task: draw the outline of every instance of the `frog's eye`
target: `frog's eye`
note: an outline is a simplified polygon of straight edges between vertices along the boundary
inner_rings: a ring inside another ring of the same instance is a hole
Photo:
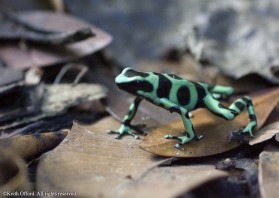
[[[147,74],[142,72],[138,72],[132,69],[127,70],[124,74],[126,77],[136,77],[134,76],[146,77],[149,75]]]
[[[126,71],[124,75],[127,77],[132,77],[136,76],[136,72],[134,70],[130,69]]]

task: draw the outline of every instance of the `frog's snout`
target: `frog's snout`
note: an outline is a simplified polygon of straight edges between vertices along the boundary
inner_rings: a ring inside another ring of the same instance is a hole
[[[116,75],[115,82],[117,84],[121,83],[121,80],[122,78],[120,73],[117,77]]]
[[[115,79],[115,83],[117,84],[126,83],[130,81],[131,80],[130,77],[133,77],[128,75],[127,76],[128,71],[130,71],[133,69],[129,68],[125,68]]]

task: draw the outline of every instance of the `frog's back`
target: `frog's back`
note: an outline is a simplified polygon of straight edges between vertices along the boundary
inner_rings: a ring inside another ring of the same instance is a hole
[[[173,102],[178,105],[183,107],[190,111],[200,107],[203,107],[203,99],[207,94],[208,93],[206,84],[198,82],[193,82],[182,78],[176,75],[172,74],[164,74],[164,76],[168,78],[171,82],[171,87],[169,96],[169,100]]]

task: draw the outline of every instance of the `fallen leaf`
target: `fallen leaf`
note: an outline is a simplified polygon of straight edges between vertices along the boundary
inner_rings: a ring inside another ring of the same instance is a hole
[[[279,120],[279,102],[272,112],[268,118],[265,123],[265,127],[266,126],[275,122],[278,122]]]
[[[279,176],[279,152],[278,147],[274,147],[270,149],[267,149],[260,154],[259,159],[259,179],[260,193],[262,198],[271,198],[278,197],[278,192],[279,184],[278,180]]]
[[[220,85],[233,87],[235,91],[234,92],[239,94],[257,91],[267,89],[272,85],[267,80],[256,74],[251,74],[244,77],[238,79],[234,79],[234,78],[224,74],[216,67],[211,67],[207,66],[209,67],[204,67],[203,70],[211,80],[210,81],[211,84],[216,84]]]
[[[104,86],[97,84],[90,84],[80,83],[75,85],[63,84],[50,85],[46,87],[45,92],[45,96],[42,107],[42,111],[45,112],[49,113],[54,112],[63,111],[66,109],[75,105],[94,100],[104,98],[106,95],[107,90]]]
[[[1,67],[0,68],[0,85],[2,89],[6,84],[6,86],[9,85],[17,83],[24,80],[24,75],[23,71],[10,68],[6,67],[5,68]]]
[[[248,190],[249,196],[252,197],[258,197],[259,193],[258,178],[258,159],[244,158],[240,158],[236,157],[238,158],[228,158],[219,162],[215,165],[218,170],[233,170],[234,172],[239,170],[240,169],[245,170],[240,172],[242,172],[242,173],[236,177],[234,173],[233,175],[227,179],[230,180],[235,186],[237,182],[244,182],[244,180],[246,184],[245,186],[245,190],[246,194]]]
[[[253,170],[257,170],[258,166],[258,161],[254,159],[248,158],[228,158],[226,159],[221,161],[216,164],[216,168],[219,170],[226,170],[232,168],[242,169],[248,171]]]
[[[26,164],[21,158],[12,152],[7,149],[0,148],[0,197],[5,197],[3,193],[6,192],[11,191],[9,192],[22,191],[31,190],[31,186],[28,180],[28,178]]]
[[[0,57],[5,63],[11,67],[16,68],[20,68],[25,69],[31,66],[44,66],[61,63],[67,61],[91,54],[101,49],[106,46],[111,42],[112,38],[110,35],[90,24],[82,21],[72,16],[60,13],[55,12],[43,11],[22,12],[18,15],[20,19],[35,26],[41,27],[43,25],[44,28],[53,30],[54,31],[74,31],[78,29],[86,27],[90,27],[96,36],[86,40],[72,44],[67,45],[64,47],[60,46],[54,47],[35,45],[28,44],[27,49],[22,48],[18,47],[18,43],[6,42],[0,45]]]
[[[278,36],[279,26],[277,22],[277,17],[273,14],[266,15],[265,13],[269,12],[269,8],[272,7],[272,13],[278,13],[278,2],[275,0],[269,0],[256,4],[252,1],[245,2],[238,0],[237,3],[226,2],[222,2],[214,0],[207,4],[199,14],[193,17],[195,30],[194,36],[187,36],[190,38],[189,43],[194,43],[194,45],[189,45],[190,49],[197,57],[201,56],[201,60],[209,61],[213,65],[217,66],[225,73],[235,78],[239,78],[252,73],[257,73],[274,83],[279,83],[279,79],[276,70],[278,70]],[[202,46],[199,50],[195,50],[198,46]],[[258,54],[260,50],[262,53]]]
[[[6,125],[0,126],[0,130],[5,130],[13,128],[40,120],[44,118],[57,116],[62,114],[66,112],[68,108],[84,103],[95,100],[98,100],[106,97],[107,90],[104,86],[97,84],[85,84],[81,83],[74,85],[68,84],[64,84],[48,85],[43,89],[44,94],[43,99],[41,106],[41,110],[39,113],[29,116],[24,117],[21,119],[16,120]]]
[[[123,192],[119,197],[126,198],[134,197],[132,198],[155,197],[165,198],[174,197],[178,197],[187,192],[209,181],[220,178],[228,176],[227,172],[216,170],[214,166],[210,165],[198,165],[196,166],[188,166],[166,167],[158,167],[149,172],[148,174],[143,177],[128,184],[124,187]]]
[[[146,136],[140,145],[141,148],[147,151],[160,156],[187,157],[198,157],[219,154],[237,147],[239,144],[235,142],[227,143],[227,137],[231,132],[243,127],[248,123],[247,112],[245,111],[240,114],[235,120],[230,122],[216,116],[204,109],[200,109],[193,112],[194,118],[191,119],[198,135],[202,135],[205,137],[200,141],[192,141],[186,144],[180,149],[173,148],[177,141],[164,139],[165,135],[169,134],[177,136],[181,135],[180,131],[185,130],[181,119],[170,123],[170,124],[160,127],[151,132],[150,135]],[[253,101],[258,121],[258,128],[261,127],[273,109],[277,105],[279,98],[279,88],[259,93],[253,97]]]
[[[165,161],[163,158],[155,158],[150,154],[138,148],[139,141],[131,137],[126,137],[121,140],[114,139],[112,135],[106,134],[106,129],[115,130],[121,125],[111,117],[107,117],[90,126],[84,126],[74,123],[71,131],[67,137],[61,144],[42,158],[39,164],[37,176],[37,187],[38,191],[77,192],[79,197],[116,197],[122,190],[120,186],[133,180],[138,178],[147,171]]]
[[[256,135],[255,134],[255,138],[251,139],[250,138],[249,144],[252,145],[253,145],[263,142],[272,138],[277,134],[279,133],[279,122],[274,122],[276,123],[273,123],[265,127],[258,131]]]
[[[30,135],[16,136],[3,139],[0,139],[0,148],[3,149],[7,149],[12,151],[22,158],[26,160],[26,161],[30,161],[35,158],[50,150],[54,148],[67,136],[68,132],[66,131],[61,131],[57,132],[39,133],[38,133]]]
[[[0,123],[2,126],[19,119],[21,117],[28,117],[40,112],[41,105],[44,89],[44,85],[42,84],[37,84],[39,85],[29,86],[17,87],[15,90],[13,85],[13,89],[8,90],[7,89],[5,93],[0,94]],[[17,99],[20,98],[20,100]]]
[[[66,31],[67,32],[60,32],[51,30],[47,30],[47,29],[41,26],[35,26],[25,21],[20,19],[16,13],[12,12],[4,12],[6,11],[0,13],[0,29],[2,29],[0,36],[0,40],[5,41],[19,41],[24,40],[24,42],[30,43],[50,45],[64,45],[84,40],[91,37],[95,35],[89,27],[70,32]]]

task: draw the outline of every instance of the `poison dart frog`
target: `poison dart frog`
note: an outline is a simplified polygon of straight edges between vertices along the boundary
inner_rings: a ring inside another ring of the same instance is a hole
[[[232,120],[241,113],[246,106],[248,112],[250,121],[243,130],[240,130],[234,133],[240,136],[248,133],[253,138],[252,130],[257,126],[257,122],[254,108],[250,96],[244,96],[234,102],[228,107],[222,105],[219,100],[223,97],[229,97],[234,92],[233,88],[219,85],[209,85],[205,83],[189,81],[173,74],[168,74],[152,72],[140,72],[130,68],[126,68],[114,79],[118,88],[136,96],[123,120],[121,127],[116,131],[109,131],[107,132],[117,134],[116,139],[120,139],[124,135],[130,135],[139,138],[137,135],[132,132],[131,122],[135,115],[139,105],[143,98],[155,105],[170,111],[180,114],[184,125],[185,131],[183,131],[181,136],[166,135],[165,139],[176,139],[180,142],[174,146],[178,148],[194,139],[199,140],[204,137],[201,135],[197,135],[195,131],[189,116],[189,112],[198,108],[206,108],[214,114],[227,120]]]

